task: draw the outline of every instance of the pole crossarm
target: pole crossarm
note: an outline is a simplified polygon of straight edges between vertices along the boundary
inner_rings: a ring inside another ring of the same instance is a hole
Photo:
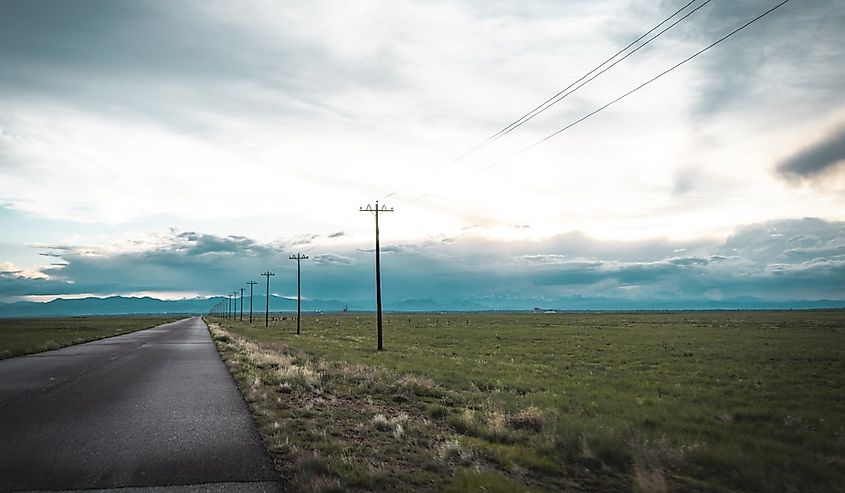
[[[379,209],[378,201],[376,201],[375,209],[369,204],[365,207],[360,207],[359,210],[361,212],[396,212],[392,207],[389,208],[383,205]]]

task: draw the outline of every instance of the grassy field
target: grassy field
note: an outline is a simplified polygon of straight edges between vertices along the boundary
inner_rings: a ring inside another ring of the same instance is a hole
[[[307,316],[297,337],[293,319],[275,321],[270,328],[211,318],[216,341],[254,411],[273,457],[297,489],[308,491],[562,491],[845,491],[845,311],[708,313],[389,315],[385,320],[385,352],[376,353],[373,316]]]
[[[50,350],[140,330],[176,320],[174,317],[154,316],[142,317],[84,317],[29,319],[0,319],[0,359],[18,356]]]

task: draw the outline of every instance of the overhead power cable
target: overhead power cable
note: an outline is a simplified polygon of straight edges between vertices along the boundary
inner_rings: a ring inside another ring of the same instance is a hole
[[[647,40],[608,66],[604,67],[615,58],[623,53],[691,5],[696,0],[693,0],[667,18],[618,52],[585,74],[565,88],[524,115],[457,158],[459,160],[483,148],[531,120],[548,109],[638,51],[708,4],[711,0],[705,1]]]
[[[707,0],[668,26],[627,54],[606,67],[605,66],[624,53],[685,10],[698,0],[691,0],[630,43],[568,85],[562,90],[552,96],[522,116],[474,147],[456,157],[436,170],[430,176],[463,159],[491,143],[522,125],[572,93],[579,89],[654,40],[703,7],[712,0]],[[382,197],[388,198],[408,189],[414,183],[410,183]]]
[[[667,69],[636,87],[587,114],[538,141],[502,159],[482,168],[481,171],[487,170],[505,162],[545,142],[569,129],[640,90],[687,63],[738,33],[771,13],[790,1],[791,0],[784,0],[762,13],[705,47]]]

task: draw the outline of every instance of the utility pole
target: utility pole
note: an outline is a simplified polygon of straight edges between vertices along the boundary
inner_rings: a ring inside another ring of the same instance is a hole
[[[232,294],[232,317],[231,317],[233,320],[236,319],[237,309],[237,297],[238,293],[239,292],[235,291]]]
[[[240,321],[243,321],[243,297],[244,289],[242,286],[240,289]]]
[[[226,296],[227,302],[227,306],[226,317],[224,318],[230,318],[231,306],[231,294],[227,294]]]
[[[307,255],[301,255],[299,252],[295,255],[288,258],[297,261],[297,335],[301,334],[300,333],[301,303],[301,289],[300,261],[309,258]]]
[[[250,286],[250,315],[249,320],[250,324],[252,324],[253,318],[253,286],[258,283],[254,281],[250,281],[246,283]]]
[[[375,259],[376,281],[377,322],[377,350],[381,352],[383,348],[382,327],[382,308],[381,293],[380,270],[380,256],[379,233],[379,212],[393,212],[394,208],[388,208],[384,206],[379,207],[378,201],[375,201],[375,208],[371,208],[369,204],[364,208],[358,208],[362,212],[373,212],[375,216]]]
[[[261,274],[261,275],[266,277],[266,287],[265,310],[265,327],[269,327],[269,288],[270,276],[274,276],[275,274],[269,271],[266,272]]]

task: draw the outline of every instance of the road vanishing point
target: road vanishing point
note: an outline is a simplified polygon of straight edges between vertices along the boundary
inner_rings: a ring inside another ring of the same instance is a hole
[[[0,361],[0,491],[53,491],[96,490],[188,492],[211,491],[279,492],[281,488],[277,474],[262,444],[255,423],[235,383],[220,358],[202,318],[195,317],[128,334],[48,352]]]

